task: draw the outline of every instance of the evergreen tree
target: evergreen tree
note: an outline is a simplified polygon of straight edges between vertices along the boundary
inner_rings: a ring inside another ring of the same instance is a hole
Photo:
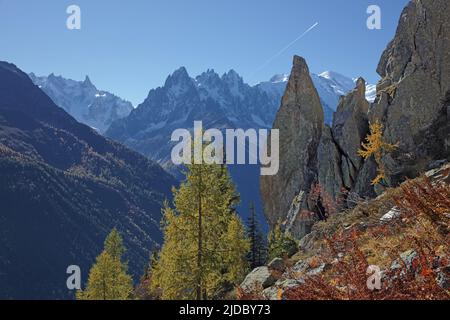
[[[125,300],[131,298],[133,290],[132,278],[126,273],[127,267],[126,263],[122,262],[122,256],[125,251],[122,238],[115,228],[114,228],[105,241],[104,249],[102,253],[97,257],[96,262],[91,269],[89,275],[86,290],[77,292],[77,299],[82,300]]]
[[[149,262],[144,271],[144,273],[135,289],[135,298],[139,300],[159,300],[160,296],[159,290],[153,288],[152,283],[155,271],[158,261],[159,254],[159,250],[154,249],[151,253]]]
[[[250,243],[246,236],[246,231],[244,226],[240,219],[237,215],[233,215],[228,225],[228,229],[224,241],[224,246],[226,247],[225,254],[225,266],[227,267],[226,278],[227,281],[232,284],[240,284],[243,280],[249,268],[249,265],[246,258],[247,253],[250,248]]]
[[[247,228],[247,236],[250,242],[250,250],[247,256],[251,269],[258,267],[265,264],[266,260],[266,252],[267,252],[265,240],[260,228],[257,218],[255,208],[253,202],[250,205],[250,215],[248,219]]]
[[[245,273],[245,255],[248,249],[248,243],[245,237],[244,228],[236,215],[235,208],[239,199],[226,167],[222,165],[210,164],[187,165],[186,179],[178,189],[173,188],[174,200],[172,209],[167,202],[163,210],[164,214],[163,226],[164,236],[164,242],[155,271],[154,287],[159,287],[162,292],[162,299],[205,299],[213,297],[223,284],[229,282],[237,285]]]
[[[269,247],[269,260],[276,258],[282,258],[289,257],[294,254],[297,250],[297,244],[295,240],[288,234],[283,231],[281,227],[281,222],[278,222],[275,226],[270,232],[268,237]]]
[[[108,253],[114,258],[121,260],[125,252],[125,248],[123,242],[123,240],[118,231],[115,227],[110,233],[105,240],[104,245],[104,250]]]
[[[268,253],[267,242],[266,238],[262,232],[263,231],[259,231],[257,234],[256,238],[257,248],[256,252],[255,259],[257,266],[261,266],[266,264],[267,260]]]

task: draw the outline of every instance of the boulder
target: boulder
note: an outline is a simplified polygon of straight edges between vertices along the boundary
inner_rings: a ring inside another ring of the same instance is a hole
[[[303,284],[304,284],[304,280],[300,278],[298,279],[291,279],[287,278],[289,279],[281,279],[279,280],[272,286],[263,290],[263,295],[266,299],[271,300],[282,300],[286,299],[284,293],[288,290],[293,289]]]
[[[261,267],[255,268],[252,272],[248,274],[240,286],[244,292],[249,293],[261,290],[269,287],[273,285],[277,280],[272,274],[272,273],[266,265]]]
[[[269,270],[272,270],[282,272],[286,269],[285,263],[284,263],[283,259],[279,258],[274,258],[268,265]]]
[[[413,270],[414,268],[414,262],[418,257],[418,255],[416,251],[412,249],[410,249],[400,254],[400,259],[397,259],[393,261],[390,267],[391,270],[402,269],[403,269],[405,266],[407,270]]]
[[[262,293],[263,297],[268,300],[274,301],[276,300],[280,300],[279,294],[280,290],[279,288],[275,286],[271,286],[263,290]]]
[[[439,286],[446,290],[450,290],[450,266],[443,268],[442,269],[440,272],[439,271],[436,277],[436,280]]]
[[[306,272],[310,267],[308,262],[301,260],[300,260],[293,266],[292,270],[294,273],[301,274]]]

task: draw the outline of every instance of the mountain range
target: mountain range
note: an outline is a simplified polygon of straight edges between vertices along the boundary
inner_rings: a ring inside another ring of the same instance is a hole
[[[173,165],[170,158],[171,150],[174,144],[170,142],[171,133],[178,128],[192,129],[194,120],[202,120],[204,128],[253,128],[271,128],[289,77],[285,74],[275,75],[269,80],[252,86],[244,82],[243,78],[235,71],[231,70],[221,75],[210,69],[195,77],[191,77],[185,68],[181,67],[168,76],[163,86],[149,91],[146,99],[133,110],[131,104],[107,92],[97,90],[88,77],[82,83],[51,74],[46,77],[40,77],[30,74],[30,78],[59,105],[81,122],[95,128],[106,136],[122,143],[157,162],[181,180],[180,170]],[[355,87],[355,80],[330,70],[317,75],[311,74],[315,86],[318,90],[325,114],[325,122],[330,124],[340,98]],[[241,195],[241,204],[238,209],[245,219],[250,202],[254,202],[262,224],[266,225],[262,212],[259,188],[259,165],[230,165],[229,169]],[[373,102],[374,86],[368,86],[367,99]]]
[[[289,74],[279,74],[274,76],[268,81],[261,82],[254,86],[247,85],[238,73],[232,70],[220,76],[212,68],[190,80],[196,86],[202,101],[210,99],[218,103],[224,114],[230,122],[243,128],[252,127],[271,127],[276,112],[278,108],[288,80]],[[47,76],[37,76],[30,72],[29,77],[40,88],[58,105],[80,122],[85,123],[103,134],[114,121],[127,117],[134,108],[131,103],[109,92],[97,89],[87,75],[84,81],[78,81],[51,74]],[[325,112],[325,122],[330,124],[340,98],[350,92],[354,88],[356,79],[352,79],[332,71],[327,71],[320,74],[310,74],[321,99]],[[368,84],[366,90],[366,98],[370,103],[375,100],[376,85]],[[171,79],[183,73],[188,77],[186,69],[182,67],[171,75]],[[158,128],[158,123],[153,123],[146,128],[150,130]],[[147,100],[152,98],[149,93]]]
[[[71,299],[75,293],[66,288],[67,268],[75,264],[81,268],[83,285],[109,231],[115,227],[124,238],[126,266],[117,267],[131,274],[135,284],[141,275],[145,291],[154,274],[148,273],[149,252],[162,243],[161,223],[163,202],[172,198],[172,188],[182,180],[181,168],[171,163],[171,133],[177,128],[192,129],[194,121],[202,120],[204,128],[278,129],[280,134],[279,172],[272,176],[260,176],[259,165],[229,165],[229,169],[242,201],[238,211],[244,219],[252,201],[262,222],[267,221],[273,232],[269,264],[254,269],[236,291],[239,298],[264,299],[447,299],[450,286],[449,238],[450,124],[450,44],[449,4],[447,0],[411,0],[403,11],[395,36],[381,55],[377,69],[380,79],[376,86],[367,84],[363,78],[351,79],[335,72],[311,73],[305,58],[294,56],[291,74],[276,75],[268,81],[249,86],[234,69],[220,75],[211,69],[193,78],[183,66],[170,75],[162,86],[149,91],[147,98],[137,107],[111,93],[97,89],[87,76],[83,82],[52,75],[41,77],[25,73],[14,65],[0,60],[0,299]],[[198,210],[197,265],[192,269],[176,254],[169,260],[188,273],[201,270],[192,287],[201,298],[203,270],[216,268],[222,277],[224,269],[218,258],[208,269],[200,265],[208,254],[202,256],[202,210]],[[378,290],[368,290],[367,266],[379,268],[378,276],[383,285]],[[228,237],[226,241],[241,240],[240,232]],[[183,237],[175,223],[175,235]],[[235,247],[244,248],[244,242],[237,242]]]
[[[221,76],[213,70],[208,70],[196,77],[191,77],[183,66],[177,70],[167,78],[163,86],[150,91],[144,102],[131,112],[129,116],[115,121],[105,133],[105,135],[122,143],[154,160],[176,175],[179,169],[173,166],[170,156],[173,145],[170,141],[171,133],[176,129],[181,128],[192,129],[194,120],[203,120],[203,128],[234,128],[253,129],[271,128],[273,122],[286,86],[288,76],[284,75],[274,76],[270,81],[251,86],[245,83],[236,71],[231,70]],[[230,172],[241,196],[241,205],[237,208],[242,217],[246,218],[249,204],[253,202],[260,216],[261,224],[266,225],[262,212],[259,188],[259,165],[229,165]],[[330,121],[338,104],[340,97],[353,89],[355,85],[354,80],[333,72],[326,72],[313,77],[325,107],[325,120]]]

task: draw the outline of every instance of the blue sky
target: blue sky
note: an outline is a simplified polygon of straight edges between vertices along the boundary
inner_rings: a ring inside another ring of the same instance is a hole
[[[276,73],[289,72],[294,54],[305,56],[312,72],[319,73],[326,70],[333,70],[351,77],[362,76],[374,84],[379,79],[375,71],[381,54],[387,44],[393,37],[402,8],[407,4],[407,0],[216,0],[132,0],[128,1],[86,0],[48,0],[38,1],[16,0],[0,0],[0,59],[14,63],[27,72],[33,72],[39,75],[53,73],[81,81],[87,73],[99,89],[108,90],[137,104],[143,101],[150,89],[161,85],[169,74],[182,65],[194,76],[211,67],[221,74],[232,68],[242,75],[245,81],[253,84],[268,79]],[[66,8],[72,4],[80,5],[82,14],[82,30],[68,30],[66,26]],[[367,15],[366,10],[371,3],[380,6],[382,14],[382,30],[369,30],[366,26]],[[316,22],[318,26],[261,69],[265,62],[290,43]]]

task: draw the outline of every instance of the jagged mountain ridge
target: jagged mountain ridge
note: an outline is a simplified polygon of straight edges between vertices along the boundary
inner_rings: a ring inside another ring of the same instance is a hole
[[[148,260],[149,250],[162,241],[160,226],[162,201],[171,197],[171,187],[176,184],[175,180],[157,164],[119,144],[103,137],[87,126],[78,122],[55,104],[45,93],[32,83],[28,76],[12,64],[0,61],[0,201],[2,205],[0,216],[0,298],[11,299],[51,299],[72,298],[74,293],[66,290],[66,267],[74,264],[80,266],[84,284],[89,269],[102,248],[106,236],[114,226],[122,233],[126,245],[130,271],[137,280]]]
[[[211,128],[223,129],[228,128],[268,128],[273,120],[277,106],[270,103],[267,94],[254,87],[245,84],[240,76],[232,70],[220,76],[211,69],[194,78],[189,77],[186,69],[182,67],[169,76],[165,82],[164,86],[151,90],[144,102],[131,112],[129,116],[113,123],[107,131],[106,135],[157,161],[181,179],[180,168],[174,166],[170,158],[172,149],[175,143],[170,141],[172,132],[176,129],[180,128],[192,130],[195,121],[202,121],[204,129]],[[255,207],[261,217],[261,221],[265,226],[258,189],[259,165],[229,165],[230,172],[241,196],[241,205],[238,209],[244,218],[250,202],[255,202]]]
[[[106,91],[97,89],[88,76],[82,81],[77,81],[52,74],[48,76],[37,76],[33,73],[28,74],[32,81],[48,95],[52,99],[54,103],[62,108],[80,122],[88,125],[102,133],[110,126],[113,121],[127,116],[133,109],[132,104]]]
[[[276,75],[269,81],[260,83],[254,86],[247,85],[238,73],[232,70],[220,76],[212,68],[192,79],[185,68],[181,67],[167,78],[164,86],[150,91],[145,101],[136,108],[128,118],[120,120],[109,129],[106,135],[118,136],[120,141],[129,139],[129,143],[133,144],[134,140],[140,140],[150,132],[156,132],[163,127],[175,123],[184,123],[187,119],[187,114],[192,112],[196,107],[194,103],[200,105],[199,109],[208,109],[208,113],[217,113],[216,117],[218,122],[231,124],[236,128],[270,128],[274,119],[287,83],[287,75]],[[356,81],[332,71],[327,71],[318,75],[312,74],[314,84],[318,89],[319,95],[326,109],[326,119],[331,119],[341,97],[352,90]],[[374,101],[373,85],[368,85],[369,90],[366,98],[370,101]],[[131,126],[129,122],[134,122],[135,126],[124,130],[124,126]],[[161,101],[161,95],[166,95],[165,101]],[[185,101],[189,101],[190,106],[186,105]],[[138,134],[139,138],[135,139],[134,135]],[[185,115],[184,119],[180,114]]]

